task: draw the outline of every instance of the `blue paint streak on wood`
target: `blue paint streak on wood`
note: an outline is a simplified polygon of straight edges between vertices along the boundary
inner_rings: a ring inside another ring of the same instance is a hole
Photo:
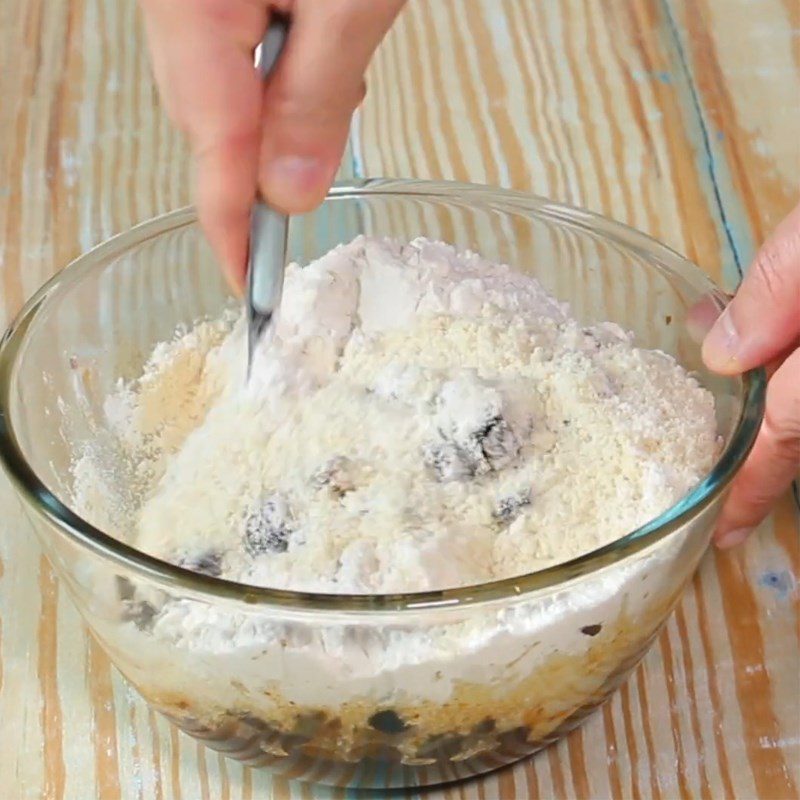
[[[710,182],[712,198],[733,263],[732,277],[738,283],[743,274],[744,265],[754,251],[754,244],[747,216],[734,189],[725,156],[719,149],[719,144],[725,138],[712,133],[702,99],[694,81],[690,64],[683,41],[683,34],[675,19],[671,6],[672,0],[660,0],[672,44],[675,50],[679,68],[685,80],[692,108],[697,120],[699,138],[698,157],[702,167]]]
[[[685,77],[693,108],[697,118],[701,141],[701,157],[710,180],[715,204],[735,266],[737,284],[741,279],[744,271],[743,262],[751,258],[758,243],[754,242],[747,216],[734,189],[724,154],[718,151],[718,145],[725,141],[724,132],[717,130],[712,137],[701,97],[693,78],[691,68],[683,42],[681,30],[676,21],[671,6],[672,0],[660,0],[681,69]],[[792,494],[796,507],[800,513],[800,480],[792,482]],[[740,224],[732,223],[734,216]]]
[[[365,177],[364,173],[363,154],[360,148],[361,137],[360,124],[360,114],[354,114],[351,123],[350,131],[347,139],[342,161],[337,176],[338,179],[359,178]]]
[[[643,83],[652,80],[665,84],[672,84],[672,74],[668,71],[652,71],[637,69],[635,69],[631,71],[631,75],[637,83]]]

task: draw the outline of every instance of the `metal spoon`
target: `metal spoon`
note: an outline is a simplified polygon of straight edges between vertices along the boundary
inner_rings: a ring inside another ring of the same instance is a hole
[[[271,323],[280,301],[286,259],[288,216],[273,210],[258,198],[251,213],[246,302],[248,333],[247,375],[249,380],[254,349]],[[273,14],[270,25],[262,40],[258,57],[258,67],[263,80],[268,75],[280,55],[288,30],[288,21],[284,18]]]

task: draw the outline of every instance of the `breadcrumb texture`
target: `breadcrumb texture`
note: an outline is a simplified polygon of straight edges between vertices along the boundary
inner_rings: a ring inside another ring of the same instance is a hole
[[[713,397],[669,355],[636,347],[629,334],[611,322],[584,327],[532,277],[448,245],[420,238],[408,243],[359,237],[305,267],[288,267],[279,322],[257,352],[250,381],[246,383],[244,321],[236,314],[200,324],[156,348],[140,378],[108,398],[105,411],[133,489],[125,503],[104,488],[110,482],[91,447],[74,464],[77,506],[95,522],[112,527],[147,552],[197,570],[257,585],[338,593],[386,593],[448,588],[527,573],[573,558],[620,537],[660,514],[694,487],[711,466],[719,448]]]

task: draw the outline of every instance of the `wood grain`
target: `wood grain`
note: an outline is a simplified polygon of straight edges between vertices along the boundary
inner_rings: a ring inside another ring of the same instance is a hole
[[[370,95],[360,111],[342,173],[468,180],[519,188],[602,212],[649,232],[692,258],[731,288],[738,281],[758,243],[796,201],[800,179],[800,6],[791,0],[412,0],[376,56],[368,77]],[[793,800],[800,788],[800,597],[798,593],[800,504],[788,495],[756,537],[736,553],[709,555],[661,637],[630,681],[578,731],[539,756],[477,781],[426,794],[429,798],[755,798]],[[190,170],[185,145],[162,114],[149,73],[140,23],[132,0],[10,0],[0,4],[0,322],[7,321],[44,279],[91,245],[144,219],[190,202]],[[0,781],[5,798],[239,799],[345,797],[344,790],[302,787],[229,762],[178,733],[145,706],[85,634],[78,616],[28,532],[18,503],[4,478],[0,478]]]

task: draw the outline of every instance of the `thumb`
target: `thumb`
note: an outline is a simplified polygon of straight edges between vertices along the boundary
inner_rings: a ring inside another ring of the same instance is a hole
[[[716,526],[715,537],[718,546],[725,548],[739,544],[755,525],[762,521],[781,495],[800,474],[800,384],[797,379],[800,374],[800,348],[779,367],[768,385],[765,418],[753,449],[736,478]]]
[[[402,6],[402,0],[330,0],[324,3],[296,3],[288,40],[265,90],[263,128],[259,172],[259,189],[270,204],[287,213],[301,213],[313,209],[323,200],[337,171],[348,134],[351,115],[364,96],[364,72],[374,51]]]
[[[800,334],[800,205],[798,205],[761,248],[735,296],[712,328],[703,345],[703,357],[708,367],[722,374],[737,374],[765,363],[789,349]]]

